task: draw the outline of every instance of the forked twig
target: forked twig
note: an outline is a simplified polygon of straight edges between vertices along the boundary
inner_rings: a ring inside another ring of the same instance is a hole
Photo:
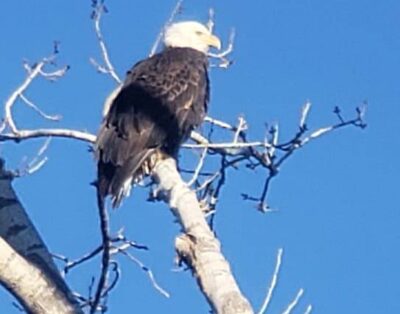
[[[211,64],[211,67],[216,67],[223,68],[227,69],[230,65],[232,65],[233,61],[229,60],[228,57],[232,53],[234,49],[235,34],[235,30],[236,29],[232,28],[229,36],[227,48],[218,53],[214,53],[210,52],[208,54],[209,57],[213,59],[219,60],[219,64]]]
[[[93,11],[92,14],[92,19],[94,20],[95,32],[99,43],[102,56],[104,62],[103,66],[98,63],[95,59],[91,58],[90,61],[96,68],[100,72],[110,75],[114,80],[117,84],[121,84],[122,82],[115,70],[112,64],[110,59],[108,50],[102,33],[100,24],[103,13],[107,13],[107,9],[104,4],[104,1],[98,0],[92,2]]]

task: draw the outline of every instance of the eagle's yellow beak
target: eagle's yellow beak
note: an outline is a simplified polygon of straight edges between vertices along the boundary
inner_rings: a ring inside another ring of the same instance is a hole
[[[220,39],[216,36],[212,34],[210,34],[205,38],[206,42],[210,47],[214,47],[219,50],[221,49],[221,43]]]

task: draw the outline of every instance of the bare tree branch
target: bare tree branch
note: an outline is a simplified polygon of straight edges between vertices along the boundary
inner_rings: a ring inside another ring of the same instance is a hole
[[[43,314],[54,313],[67,314],[83,313],[79,308],[77,304],[71,303],[71,299],[67,299],[63,292],[55,286],[53,281],[46,274],[41,268],[37,267],[15,251],[1,236],[0,238],[0,283],[16,297],[24,308],[28,313]]]
[[[60,254],[52,254],[54,258],[56,258],[61,261],[65,263],[63,271],[64,276],[71,270],[76,267],[92,259],[100,253],[102,252],[103,246],[102,244],[91,251],[78,258],[73,260]],[[128,239],[122,234],[118,234],[117,237],[110,238],[110,242],[113,244],[110,250],[110,255],[114,255],[120,251],[125,251],[130,248],[133,248],[143,250],[148,250],[147,246],[140,244]]]
[[[312,310],[313,309],[311,304],[309,304],[306,309],[304,313],[305,314],[310,314]]]
[[[6,102],[4,108],[4,120],[5,124],[9,127],[12,133],[17,133],[17,128],[13,119],[12,112],[12,108],[15,103],[17,99],[27,88],[35,78],[40,74],[41,70],[48,61],[44,59],[34,66],[28,73],[28,75],[23,83],[14,91]]]
[[[304,105],[302,109],[301,114],[299,125],[300,130],[306,128],[306,123],[308,116],[309,111],[311,107],[311,104],[308,100]]]
[[[273,293],[275,289],[278,279],[280,269],[282,260],[283,250],[281,247],[278,251],[277,255],[275,268],[270,285],[268,289],[267,294],[261,307],[259,311],[258,310],[258,314],[264,314],[266,311],[272,298]]]
[[[213,33],[214,28],[215,24],[215,12],[213,8],[209,8],[208,15],[207,27],[211,34],[212,33]]]
[[[183,0],[178,0],[175,5],[167,21],[163,26],[158,35],[152,47],[150,52],[149,57],[153,56],[156,52],[160,44],[166,28],[173,22],[177,15],[181,13],[183,9],[182,4],[183,6]]]
[[[118,248],[117,247],[117,251],[121,253],[126,256],[126,257],[137,265],[144,271],[146,272],[154,288],[164,296],[168,298],[170,297],[170,294],[158,284],[151,269],[146,266],[137,258],[125,250]]]
[[[19,96],[24,102],[36,112],[45,119],[53,121],[60,121],[62,117],[59,115],[50,115],[45,113],[39,108],[23,94],[21,93]]]
[[[93,1],[93,8],[92,17],[94,21],[95,31],[100,47],[101,52],[104,63],[104,67],[98,63],[92,58],[90,59],[91,63],[95,66],[98,71],[110,75],[119,86],[122,83],[115,70],[111,62],[106,44],[103,37],[100,24],[103,13],[107,12],[107,8],[105,6],[103,1],[99,0],[97,1]]]
[[[0,135],[0,142],[10,141],[14,141],[18,142],[27,139],[45,137],[59,137],[72,138],[84,141],[91,142],[95,142],[95,136],[89,133],[81,131],[69,129],[56,129],[52,128],[48,129],[37,129],[31,130],[18,128],[14,119],[12,110],[19,97],[21,99],[46,119],[54,120],[59,118],[59,116],[50,116],[45,114],[35,105],[24,96],[24,93],[31,84],[37,77],[42,76],[48,79],[53,79],[62,77],[65,74],[68,67],[64,67],[60,69],[50,73],[44,71],[45,65],[54,63],[55,55],[51,55],[50,57],[45,58],[31,67],[26,62],[24,66],[27,71],[27,76],[21,85],[15,89],[6,101],[4,107],[4,117]],[[8,128],[11,132],[5,132]]]
[[[169,158],[158,163],[154,170],[154,175],[159,184],[165,198],[173,212],[177,216],[185,234],[176,238],[175,246],[179,257],[184,262],[191,268],[197,281],[202,291],[213,310],[217,313],[231,314],[236,313],[254,313],[248,301],[242,294],[232,274],[229,264],[223,256],[220,249],[220,243],[215,237],[214,233],[210,230],[195,194],[187,186],[182,180],[176,168],[176,163],[174,159]]]
[[[214,53],[210,52],[208,54],[209,57],[220,61],[219,62],[218,64],[211,64],[211,67],[217,67],[226,69],[231,65],[232,65],[233,61],[229,60],[228,57],[233,52],[234,46],[235,34],[235,30],[236,29],[232,28],[229,35],[228,44],[227,48],[218,53]]]
[[[97,312],[103,294],[104,292],[106,296],[107,286],[107,282],[108,272],[110,264],[110,256],[111,241],[109,221],[108,210],[104,203],[104,199],[102,199],[103,204],[98,206],[100,221],[100,227],[102,239],[102,256],[101,271],[94,297],[93,301],[91,305],[90,313],[93,314]]]
[[[47,150],[51,141],[51,137],[47,137],[49,138],[46,138],[43,144],[40,148],[35,157],[31,160],[23,167],[16,170],[13,174],[15,177],[19,177],[32,174],[41,169],[47,161],[48,160],[46,156],[43,156],[44,154]]]
[[[290,302],[284,312],[281,313],[283,314],[290,314],[295,307],[298,303],[304,292],[304,289],[300,289],[291,303]]]
[[[202,168],[204,164],[204,162],[207,156],[207,148],[205,148],[201,154],[198,164],[195,170],[191,179],[187,184],[188,186],[192,186],[197,180]]]
[[[37,129],[33,130],[18,130],[14,133],[6,133],[0,134],[0,142],[11,141],[19,142],[24,140],[36,138],[51,137],[57,137],[74,139],[90,143],[94,143],[96,139],[96,136],[90,133],[82,131],[70,129]]]
[[[83,313],[77,303],[71,292],[60,275],[45,244],[40,237],[14,192],[11,184],[12,174],[4,169],[4,164],[1,160],[0,169],[0,283],[16,297],[27,312],[40,314],[51,313]]]

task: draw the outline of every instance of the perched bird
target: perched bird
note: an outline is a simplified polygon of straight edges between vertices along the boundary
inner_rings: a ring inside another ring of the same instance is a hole
[[[141,180],[144,176],[149,174],[159,158],[170,156],[176,158],[180,146],[189,136],[191,131],[201,123],[205,117],[209,100],[208,58],[207,53],[210,47],[221,48],[221,41],[208,30],[203,24],[193,21],[186,21],[170,25],[165,31],[163,40],[164,48],[161,52],[139,62],[128,71],[124,83],[117,93],[111,100],[105,114],[95,145],[95,155],[97,159],[97,181],[98,199],[104,205],[104,199],[110,194],[113,207],[118,207],[125,196],[129,195],[131,185]]]

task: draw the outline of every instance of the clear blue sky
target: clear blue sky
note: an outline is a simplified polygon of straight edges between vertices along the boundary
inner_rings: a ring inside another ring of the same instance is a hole
[[[400,205],[398,185],[399,166],[400,80],[400,2],[396,0],[330,0],[286,0],[248,1],[186,1],[183,18],[206,20],[208,7],[213,6],[217,13],[217,33],[225,39],[232,25],[237,31],[233,66],[227,71],[211,70],[212,92],[211,115],[232,122],[241,114],[247,118],[252,139],[262,138],[264,123],[279,121],[283,139],[295,131],[300,106],[309,98],[313,104],[308,127],[314,128],[335,122],[331,109],[338,104],[346,115],[352,115],[356,105],[368,100],[367,130],[346,129],[323,138],[305,148],[284,165],[270,192],[270,203],[278,212],[262,215],[240,198],[240,192],[260,191],[264,172],[253,175],[246,171],[231,172],[216,219],[217,233],[242,289],[257,310],[261,305],[274,265],[277,248],[284,247],[285,251],[280,280],[269,313],[281,313],[300,287],[305,288],[305,294],[295,313],[303,313],[308,302],[314,305],[314,313],[334,314],[341,313],[400,313],[399,289],[400,275]],[[60,64],[69,64],[72,68],[64,79],[55,84],[42,81],[35,82],[27,93],[42,109],[65,116],[59,125],[96,132],[99,124],[102,101],[114,86],[109,78],[96,73],[88,60],[99,55],[90,14],[90,1],[75,0],[61,1],[40,0],[34,1],[6,0],[1,3],[0,34],[0,98],[2,102],[26,75],[20,65],[25,58],[33,62],[51,51],[53,39],[61,41]],[[49,161],[38,173],[15,181],[15,187],[29,214],[52,251],[76,258],[99,243],[94,189],[89,184],[95,177],[94,163],[85,143],[55,139],[47,153]],[[150,252],[134,252],[155,274],[160,284],[173,295],[167,300],[154,290],[141,270],[121,257],[122,279],[109,301],[110,313],[207,313],[208,307],[189,272],[173,272],[174,238],[180,229],[164,204],[147,204],[145,191],[136,190],[124,206],[112,214],[113,231],[123,227],[131,238],[150,247]],[[103,20],[103,28],[115,67],[121,75],[134,63],[147,55],[156,35],[174,5],[174,1],[136,1],[123,0],[108,2],[109,12]],[[0,148],[10,167],[17,167],[25,156],[32,156],[43,141],[38,140],[19,144],[5,144]],[[98,259],[71,273],[67,279],[72,288],[85,295],[92,275],[98,273]],[[16,112],[20,127],[52,126],[19,104]],[[11,304],[13,298],[0,290],[0,313],[19,313]]]

